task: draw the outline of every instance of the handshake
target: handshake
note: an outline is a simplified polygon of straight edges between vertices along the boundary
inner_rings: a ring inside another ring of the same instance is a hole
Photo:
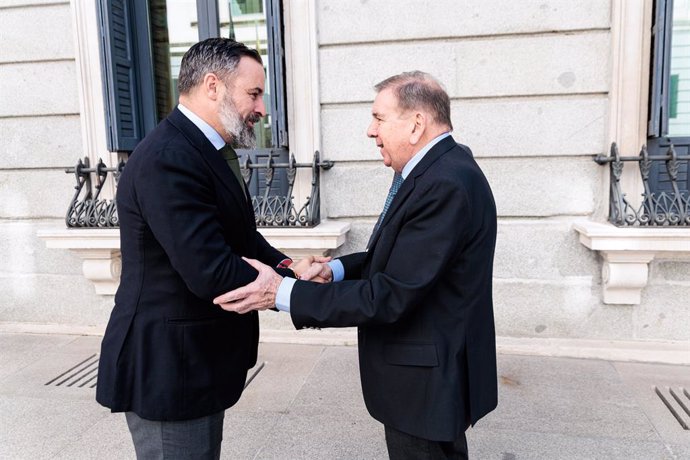
[[[243,314],[255,310],[264,310],[275,307],[277,293],[283,279],[273,268],[254,259],[243,258],[246,262],[258,271],[258,276],[253,282],[237,289],[230,291],[215,298],[213,302],[225,310]],[[330,257],[314,256],[309,256],[290,265],[289,269],[293,271],[297,279],[322,283],[332,282],[333,274],[331,268],[328,264]]]

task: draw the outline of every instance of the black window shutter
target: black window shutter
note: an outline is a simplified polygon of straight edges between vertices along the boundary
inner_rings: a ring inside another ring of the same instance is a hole
[[[672,92],[670,71],[671,49],[671,40],[673,20],[673,0],[654,0],[654,21],[652,29],[651,72],[647,149],[650,155],[665,155],[669,152],[669,148],[672,143],[677,156],[684,156],[690,154],[690,138],[676,137],[668,137],[668,124],[672,109]],[[658,197],[662,193],[671,194],[674,190],[672,184],[672,178],[668,171],[667,163],[663,161],[653,161],[650,169],[649,178],[650,191]],[[690,162],[686,160],[679,160],[677,166],[676,183],[681,194],[687,195],[690,188]]]
[[[237,152],[240,157],[240,164],[248,155],[252,164],[262,166],[267,164],[268,157],[270,152],[273,162],[285,164],[289,162],[289,152],[285,149],[260,149],[250,150],[242,149]],[[268,196],[286,196],[288,191],[287,169],[283,168],[275,168],[273,178]],[[248,186],[251,196],[264,196],[266,189],[266,168],[260,168],[258,169],[253,169]]]
[[[648,137],[659,137],[665,135],[667,131],[668,121],[669,91],[670,55],[671,47],[672,9],[674,3],[670,0],[655,0],[654,22],[652,28],[652,51],[651,55],[652,63],[648,121]]]
[[[669,194],[673,192],[672,179],[668,171],[667,164],[664,160],[652,162],[649,177],[650,190],[657,196],[663,192]],[[686,195],[690,192],[690,161],[686,160],[679,160],[677,166],[677,177],[676,181],[679,191]],[[671,141],[664,139],[654,139],[649,142],[648,150],[650,154],[659,155],[664,155],[668,154]],[[690,139],[686,138],[675,138],[673,144],[677,156],[685,156],[690,155]]]
[[[108,144],[109,151],[131,152],[138,143],[156,125],[155,93],[153,85],[150,36],[150,28],[148,22],[148,2],[144,0],[99,0],[98,5],[101,34],[101,61],[103,73]]]
[[[268,53],[270,78],[270,105],[272,138],[274,147],[288,147],[288,142],[286,103],[286,94],[284,80],[285,71],[283,37],[282,4],[280,0],[266,0],[266,18],[268,38]]]

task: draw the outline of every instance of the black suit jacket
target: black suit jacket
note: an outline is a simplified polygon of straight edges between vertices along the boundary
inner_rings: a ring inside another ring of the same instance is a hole
[[[439,441],[454,441],[472,424],[497,406],[496,350],[492,300],[492,274],[496,232],[496,210],[490,187],[468,148],[447,137],[433,147],[404,181],[372,242],[368,251],[342,257],[346,280],[324,285],[297,281],[291,295],[291,315],[296,328],[359,326],[358,334],[361,380],[365,402],[371,415],[386,425],[422,438]]]
[[[247,372],[256,362],[258,335],[258,316],[256,312],[244,315],[226,312],[212,303],[213,297],[253,281],[258,273],[239,256],[255,258],[275,267],[286,256],[269,245],[256,229],[253,211],[238,182],[223,158],[198,128],[176,108],[171,115],[144,139],[131,155],[118,183],[117,200],[121,239],[122,273],[113,311],[102,342],[96,400],[114,411],[133,411],[143,418],[155,420],[181,420],[199,417],[226,409],[238,400],[243,389]]]

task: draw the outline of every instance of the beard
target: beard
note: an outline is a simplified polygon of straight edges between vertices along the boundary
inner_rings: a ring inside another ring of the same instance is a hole
[[[230,143],[233,148],[252,149],[256,148],[256,137],[253,128],[248,125],[248,122],[257,123],[261,118],[257,113],[252,113],[243,119],[237,110],[229,94],[223,98],[220,109],[220,121],[228,137],[232,139]]]

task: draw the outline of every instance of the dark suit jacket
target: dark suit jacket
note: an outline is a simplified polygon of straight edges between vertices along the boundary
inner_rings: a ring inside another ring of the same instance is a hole
[[[297,281],[291,295],[291,316],[296,328],[358,326],[360,369],[364,399],[371,415],[384,424],[418,437],[439,441],[452,441],[497,405],[496,351],[492,299],[492,274],[496,232],[496,210],[490,187],[468,148],[447,137],[433,147],[404,181],[367,252],[341,257],[345,270],[345,280],[327,285]]]
[[[238,400],[244,387],[247,370],[255,364],[258,339],[258,316],[256,312],[244,315],[226,312],[211,302],[214,297],[253,281],[258,273],[239,256],[255,258],[274,267],[287,256],[270,246],[256,230],[253,211],[235,177],[220,154],[197,127],[176,108],[172,114],[144,139],[131,155],[118,183],[117,204],[120,223],[122,273],[113,311],[102,342],[96,400],[116,412],[133,411],[143,418],[155,420],[184,420],[203,416],[226,409]]]

